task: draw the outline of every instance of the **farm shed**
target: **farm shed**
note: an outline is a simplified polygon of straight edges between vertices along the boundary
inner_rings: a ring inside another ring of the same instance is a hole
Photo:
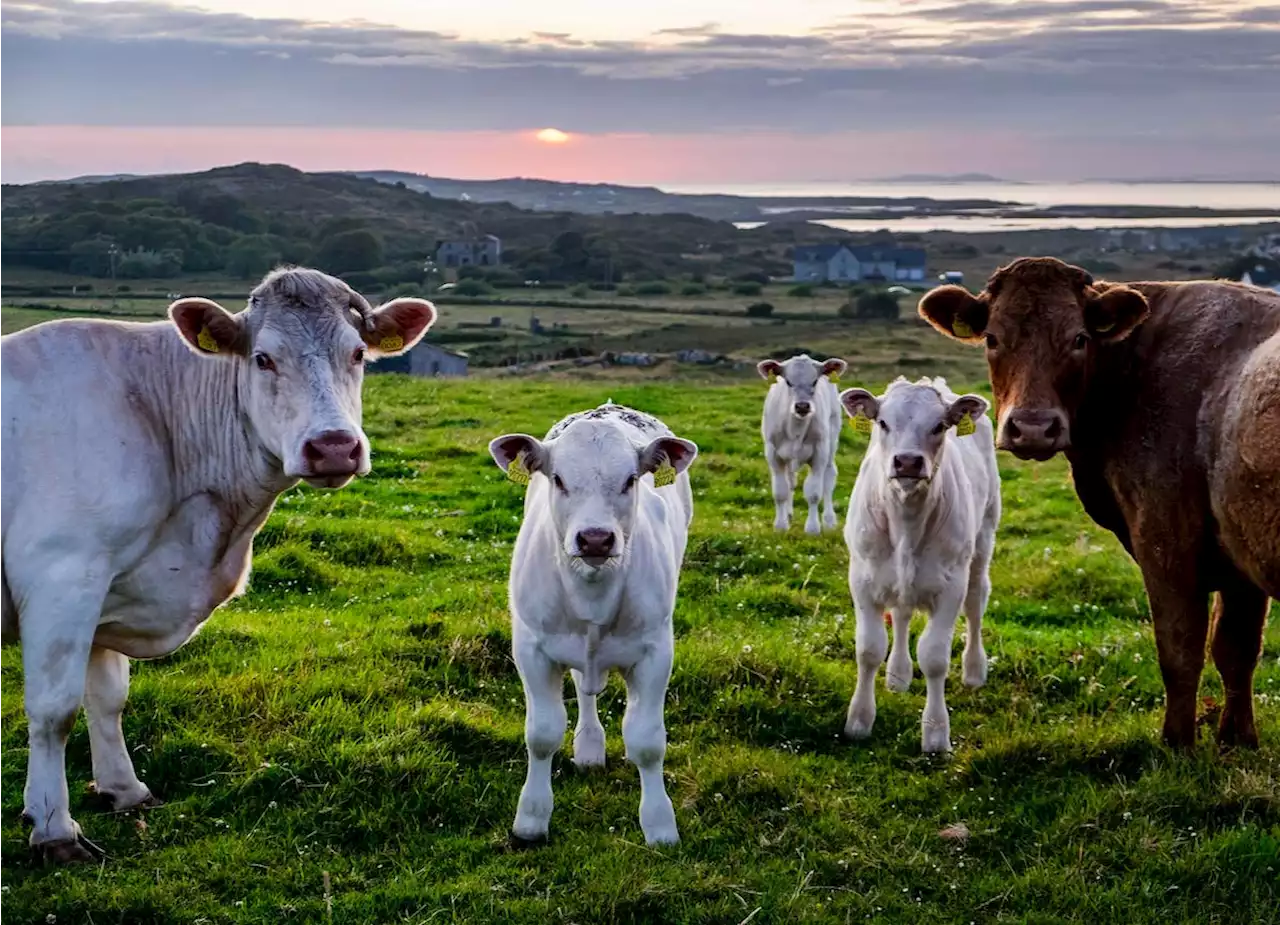
[[[427,377],[463,377],[467,375],[469,358],[467,354],[447,349],[437,344],[421,342],[409,351],[399,356],[385,358],[371,364],[367,369],[373,373],[405,373],[416,376]]]

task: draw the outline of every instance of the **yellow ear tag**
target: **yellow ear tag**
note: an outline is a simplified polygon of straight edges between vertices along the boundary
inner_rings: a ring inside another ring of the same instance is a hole
[[[677,474],[675,469],[671,464],[667,456],[664,453],[662,462],[658,468],[653,473],[655,487],[664,487],[672,484],[675,482]]]
[[[397,334],[383,336],[379,344],[379,350],[386,352],[392,352],[400,350],[404,345],[403,337]]]
[[[220,348],[218,343],[215,339],[207,326],[204,326],[199,332],[197,338],[197,343],[200,348],[206,352],[215,353],[219,352]]]
[[[835,383],[839,381],[840,373],[832,371],[834,372],[829,373],[827,377],[831,382]]]
[[[965,414],[956,425],[956,432],[958,436],[965,436],[974,433],[976,429],[976,424],[972,417],[967,414]]]
[[[530,480],[530,473],[524,461],[524,452],[520,452],[516,457],[508,466],[506,470],[506,476],[511,482],[522,485],[527,485]]]
[[[776,374],[771,373],[769,376],[768,381],[771,384],[775,383],[779,380]]]
[[[853,429],[857,432],[868,434],[872,432],[872,421],[864,415],[860,413],[850,419]]]
[[[954,335],[960,338],[969,338],[974,336],[974,330],[967,323],[958,318],[953,320],[952,325],[952,331]]]

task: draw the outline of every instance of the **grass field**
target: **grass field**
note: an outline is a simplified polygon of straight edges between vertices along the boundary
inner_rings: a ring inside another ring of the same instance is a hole
[[[1257,682],[1262,750],[1220,754],[1209,737],[1193,757],[1172,754],[1157,743],[1163,694],[1140,576],[1114,540],[1084,517],[1061,461],[1026,465],[1001,454],[1005,514],[996,554],[985,644],[993,662],[988,686],[974,693],[958,685],[958,648],[949,693],[955,754],[927,759],[918,751],[923,679],[902,695],[878,690],[879,717],[871,740],[853,745],[838,738],[856,672],[843,539],[775,535],[757,424],[763,386],[475,380],[441,383],[385,375],[368,380],[366,423],[375,450],[373,475],[342,492],[289,491],[259,537],[250,593],[217,613],[198,637],[172,657],[136,665],[124,729],[141,776],[168,805],[142,815],[97,812],[84,788],[92,773],[83,719],[68,744],[73,813],[110,857],[102,867],[60,870],[35,867],[18,821],[27,753],[18,651],[3,652],[3,906],[5,923],[268,923],[617,922],[1258,923],[1276,920],[1280,875],[1280,622],[1274,609]],[[524,771],[522,692],[510,656],[504,582],[523,497],[487,458],[486,441],[502,431],[542,433],[563,414],[611,398],[654,412],[703,450],[691,472],[697,508],[675,616],[676,664],[668,699],[668,783],[684,841],[673,849],[647,849],[638,827],[638,775],[621,757],[622,683],[615,676],[601,701],[610,764],[602,773],[577,773],[565,753],[558,759],[550,846],[517,852],[506,841]],[[843,514],[864,440],[846,427],[837,499]],[[1207,670],[1204,696],[1222,699],[1216,672]],[[938,834],[957,822],[969,828],[964,841]]]

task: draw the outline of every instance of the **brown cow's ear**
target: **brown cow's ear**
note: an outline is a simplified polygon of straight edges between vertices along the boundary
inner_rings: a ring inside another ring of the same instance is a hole
[[[1085,322],[1089,332],[1104,343],[1113,343],[1124,339],[1149,316],[1150,310],[1146,299],[1140,292],[1125,286],[1111,286],[1099,294],[1089,296],[1085,308]]]
[[[988,320],[988,306],[983,298],[974,296],[960,286],[946,285],[932,290],[923,297],[918,306],[918,314],[939,331],[952,338],[973,344],[981,343]]]
[[[415,298],[398,298],[381,306],[372,313],[373,325],[372,331],[360,325],[361,336],[376,356],[396,356],[412,348],[422,337],[437,319],[437,312],[432,302]]]
[[[229,313],[214,301],[201,298],[184,298],[173,302],[168,309],[169,317],[187,345],[196,353],[206,355],[242,356],[246,352],[247,340],[240,317]]]

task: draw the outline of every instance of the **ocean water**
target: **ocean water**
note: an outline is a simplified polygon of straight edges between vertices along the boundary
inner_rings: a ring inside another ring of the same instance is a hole
[[[1219,209],[1280,209],[1280,183],[1232,183],[1163,182],[1137,183],[1092,181],[1073,183],[977,182],[973,183],[919,182],[834,182],[663,186],[672,193],[712,193],[764,197],[926,197],[936,199],[988,199],[1040,208],[1065,205],[1197,207]],[[1029,218],[981,216],[906,217],[890,221],[859,219],[854,212],[849,218],[826,220],[821,224],[850,231],[863,231],[887,228],[908,232],[945,231],[979,232],[1019,229],[1161,227],[1193,227],[1220,224],[1252,224],[1277,219],[1211,218]]]

